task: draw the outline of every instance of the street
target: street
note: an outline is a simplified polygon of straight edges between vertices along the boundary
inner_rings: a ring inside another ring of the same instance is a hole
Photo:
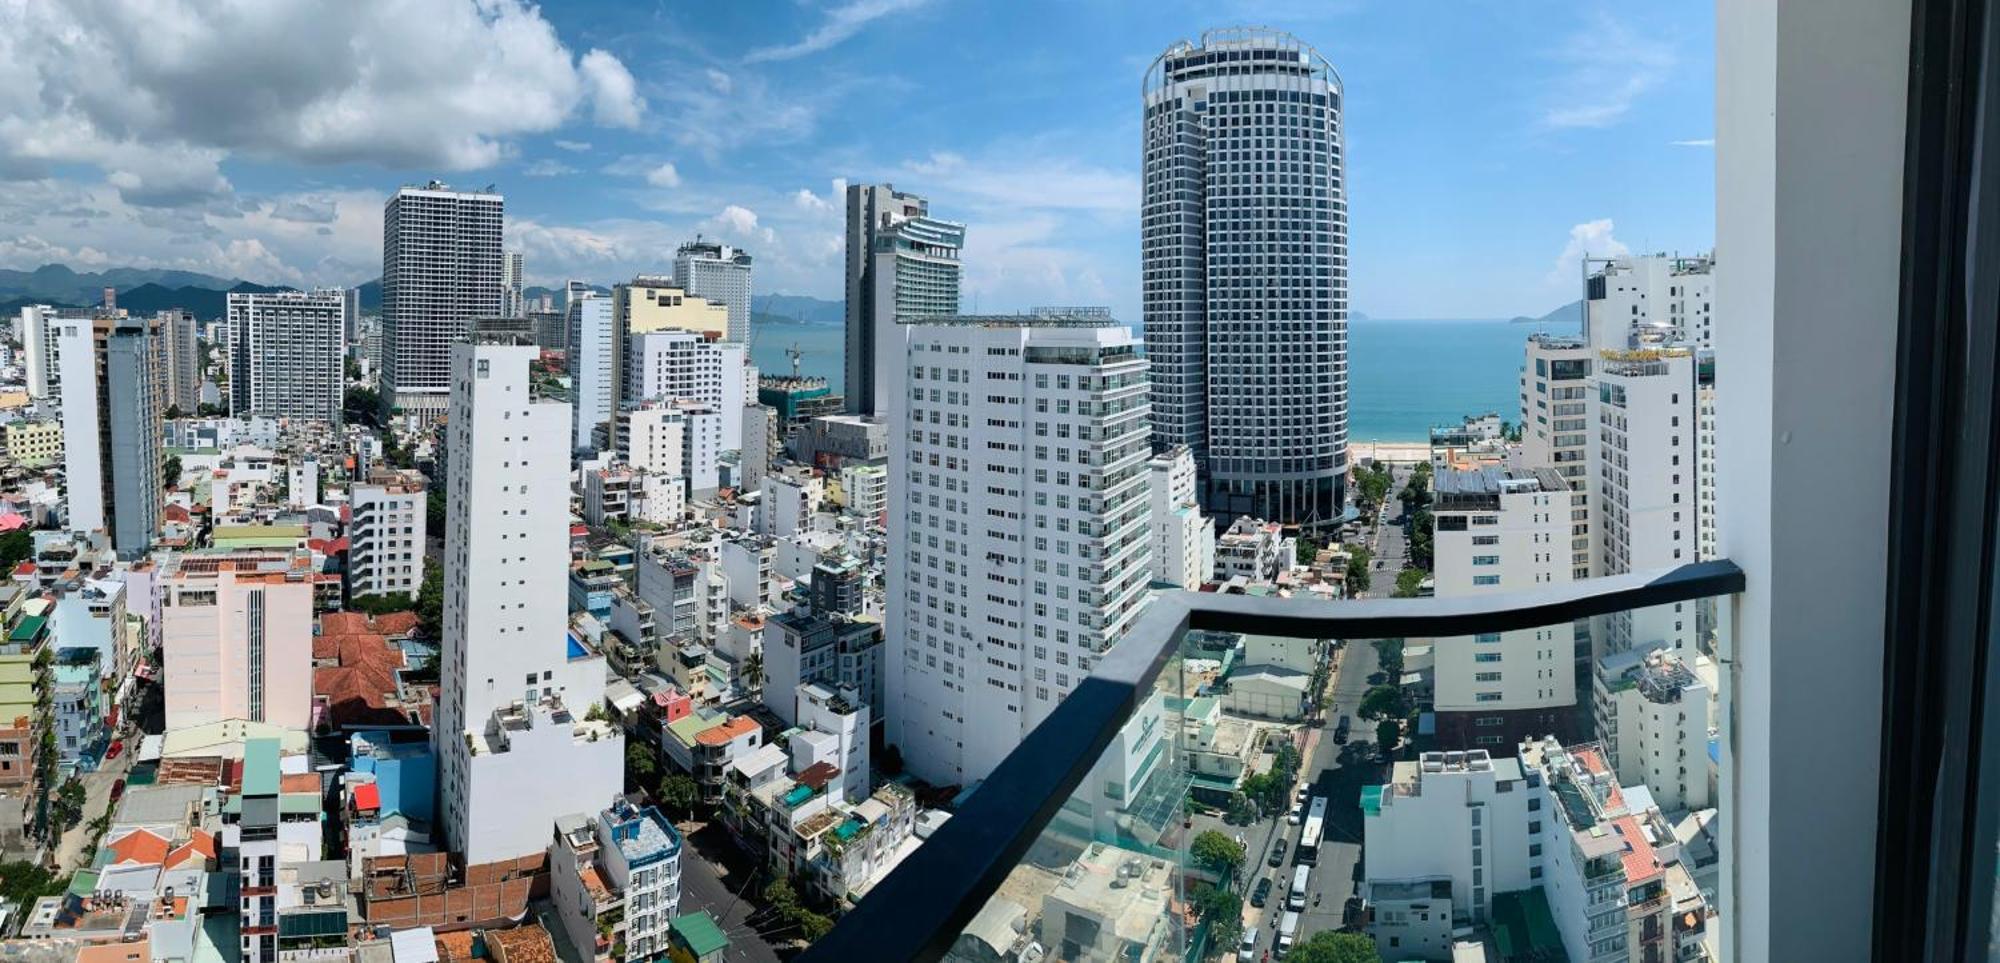
[[[1306,909],[1301,914],[1299,940],[1316,931],[1339,928],[1345,899],[1354,893],[1361,855],[1362,826],[1358,800],[1361,786],[1381,782],[1381,767],[1375,761],[1372,725],[1353,719],[1350,742],[1342,746],[1333,740],[1333,728],[1342,714],[1351,715],[1379,669],[1377,652],[1364,640],[1345,644],[1332,685],[1323,727],[1313,734],[1311,754],[1303,767],[1315,795],[1328,796],[1326,824],[1317,861],[1310,874]],[[1258,927],[1258,953],[1273,947],[1294,871],[1299,828],[1288,824],[1282,812],[1269,822],[1239,829],[1246,837],[1247,885],[1254,887],[1259,876],[1273,878],[1270,899],[1262,909],[1246,908],[1248,924]],[[1280,837],[1288,841],[1285,863],[1275,870],[1267,864],[1272,845]]]
[[[1393,594],[1397,577],[1408,561],[1408,540],[1403,525],[1404,511],[1402,502],[1397,496],[1408,483],[1411,475],[1411,467],[1402,465],[1390,466],[1393,482],[1389,495],[1385,498],[1380,523],[1375,532],[1371,549],[1375,557],[1370,567],[1370,589],[1361,596],[1388,597]]]
[[[778,956],[771,944],[759,935],[759,927],[768,928],[775,924],[766,912],[753,923],[751,919],[762,900],[756,889],[768,882],[763,874],[755,872],[754,858],[737,848],[720,822],[711,822],[684,836],[686,844],[681,861],[681,915],[707,909],[730,941],[726,960],[756,963],[776,963]]]

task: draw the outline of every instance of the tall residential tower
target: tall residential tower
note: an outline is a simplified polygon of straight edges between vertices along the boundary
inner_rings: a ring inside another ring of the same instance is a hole
[[[959,261],[965,229],[962,224],[930,218],[925,198],[896,191],[892,185],[850,185],[847,190],[845,387],[848,413],[886,417],[886,393],[893,389],[890,380],[902,369],[904,356],[899,319],[957,313],[959,305],[961,267]]]
[[[343,415],[346,293],[336,288],[308,292],[228,293],[224,330],[229,368],[230,409],[235,416],[260,415],[340,424]]]
[[[1334,525],[1343,514],[1347,447],[1347,216],[1342,173],[1341,80],[1328,60],[1294,36],[1260,27],[1207,31],[1199,45],[1183,41],[1163,52],[1148,71],[1144,86],[1142,240],[1144,332],[1153,371],[1154,446],[1162,450],[1184,444],[1194,452],[1207,507],[1223,522],[1244,515],[1309,526]]]
[[[727,341],[747,344],[750,334],[751,276],[752,256],[741,249],[698,238],[679,247],[674,261],[673,284],[687,294],[725,305],[728,313]]]
[[[452,345],[470,332],[472,320],[502,315],[502,261],[503,197],[498,193],[455,191],[436,180],[424,186],[400,188],[385,204],[381,311],[384,336],[382,387],[384,405],[441,414],[448,404]]]

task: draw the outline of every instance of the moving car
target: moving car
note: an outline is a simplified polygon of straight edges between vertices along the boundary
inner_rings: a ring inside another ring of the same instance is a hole
[[[1286,912],[1282,918],[1277,939],[1275,943],[1274,957],[1281,960],[1294,944],[1299,928],[1299,914],[1295,912]]]
[[[1336,744],[1344,744],[1348,742],[1351,730],[1351,718],[1347,714],[1339,717],[1333,737]]]
[[[1286,906],[1288,910],[1297,911],[1305,908],[1311,866],[1301,865],[1295,868],[1292,885],[1288,895]]]
[[[1278,867],[1283,865],[1288,846],[1286,839],[1280,838],[1274,842],[1267,864],[1272,867]]]
[[[1242,963],[1251,963],[1256,957],[1256,945],[1259,932],[1258,927],[1252,926],[1244,929],[1238,952],[1238,960]]]
[[[1252,907],[1261,908],[1267,904],[1270,893],[1273,887],[1273,882],[1271,878],[1265,877],[1259,880],[1252,893],[1251,900]]]

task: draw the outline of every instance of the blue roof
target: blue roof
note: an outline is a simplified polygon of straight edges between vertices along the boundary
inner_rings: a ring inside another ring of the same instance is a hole
[[[634,867],[647,865],[678,854],[681,844],[680,837],[654,806],[648,806],[642,809],[608,810],[605,816],[611,824],[611,835],[621,854]]]
[[[259,738],[244,741],[243,796],[275,796],[279,794],[281,772],[280,767],[280,741],[274,738]]]

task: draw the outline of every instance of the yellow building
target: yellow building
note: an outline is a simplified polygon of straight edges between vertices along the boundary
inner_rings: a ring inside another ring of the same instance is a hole
[[[640,276],[628,284],[616,285],[613,290],[613,309],[618,329],[623,333],[642,333],[671,328],[713,334],[720,340],[728,337],[728,310],[726,305],[689,294],[673,285],[670,278],[658,276]]]
[[[61,459],[63,448],[62,428],[60,422],[16,422],[5,427],[5,443],[8,456],[21,467],[36,468],[52,465]]]

